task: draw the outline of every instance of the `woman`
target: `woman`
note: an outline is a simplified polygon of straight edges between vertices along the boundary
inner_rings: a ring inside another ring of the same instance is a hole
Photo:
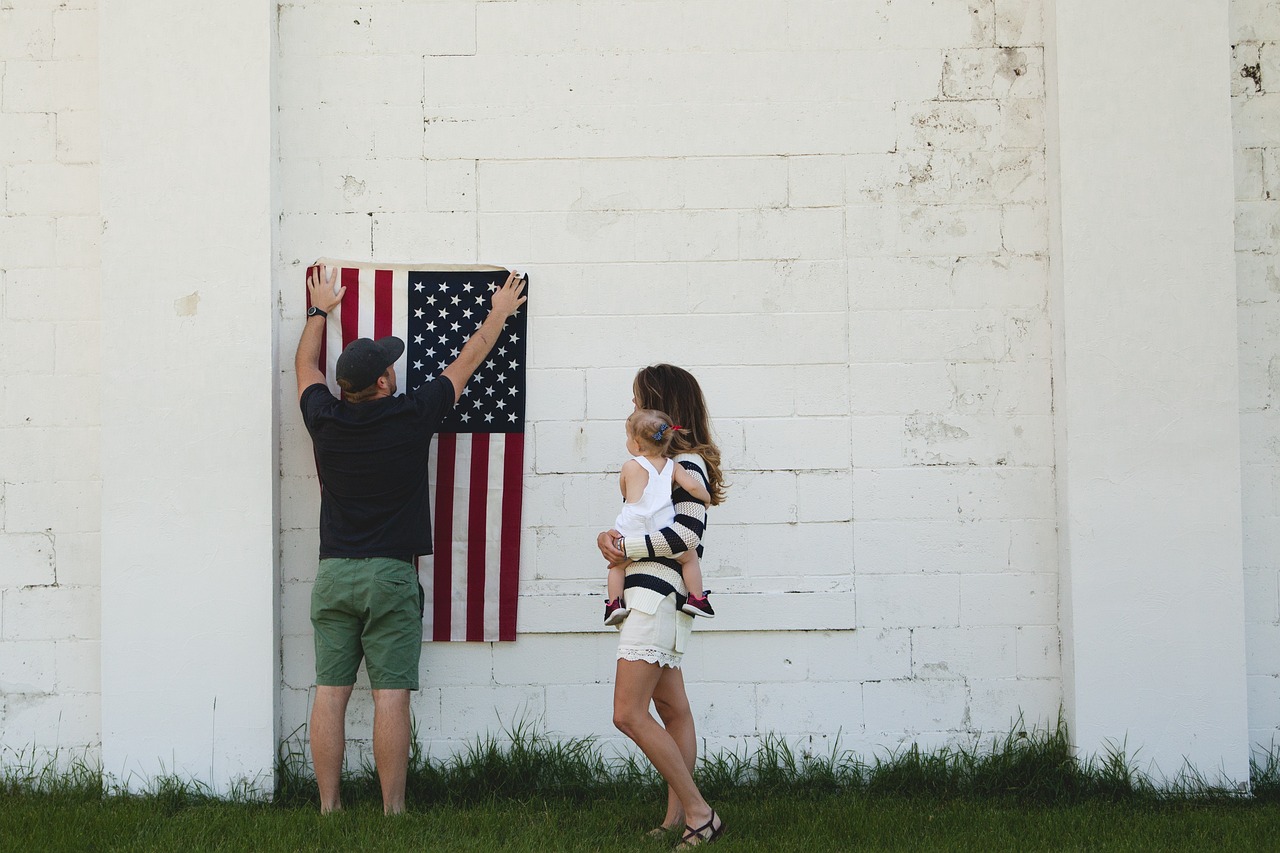
[[[672,497],[677,515],[671,526],[649,536],[625,539],[614,529],[598,535],[599,550],[610,564],[629,559],[635,561],[626,566],[625,597],[631,612],[621,629],[615,682],[614,724],[637,744],[668,784],[668,804],[665,818],[655,834],[683,827],[682,848],[717,840],[723,831],[723,822],[703,798],[692,777],[696,756],[696,733],[679,664],[693,618],[679,609],[688,593],[674,556],[692,548],[702,555],[701,537],[705,528],[707,507],[679,488]],[[677,462],[705,481],[713,506],[723,502],[724,490],[719,450],[711,439],[706,404],[697,380],[685,370],[666,363],[640,369],[633,384],[635,408],[661,410],[683,428],[677,435]],[[656,706],[662,726],[649,714],[650,701]]]

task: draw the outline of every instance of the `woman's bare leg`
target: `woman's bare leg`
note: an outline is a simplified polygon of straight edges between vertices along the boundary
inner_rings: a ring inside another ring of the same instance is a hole
[[[712,810],[697,788],[682,750],[673,736],[654,719],[648,708],[664,670],[660,665],[639,661],[618,660],[617,666],[614,701],[614,725],[637,744],[667,783],[678,802],[687,824],[699,827],[711,819]]]
[[[653,694],[653,703],[666,730],[675,742],[680,751],[685,764],[691,775],[696,762],[697,746],[695,723],[688,701],[681,669],[663,667]],[[669,786],[667,811],[661,824],[668,828],[679,828],[685,826],[685,817],[680,799]]]

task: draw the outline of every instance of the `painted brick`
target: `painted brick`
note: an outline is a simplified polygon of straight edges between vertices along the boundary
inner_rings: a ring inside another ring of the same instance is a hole
[[[730,211],[675,211],[639,213],[630,221],[636,232],[633,244],[636,259],[644,261],[715,261],[736,259],[739,255],[740,233],[738,217]]]
[[[0,534],[0,587],[19,587],[33,585],[49,585],[56,581],[54,565],[54,544],[52,535],[41,533],[23,533],[5,532]]]
[[[48,320],[52,321],[97,320],[100,308],[100,277],[97,268],[60,268],[39,269],[9,270],[5,298],[5,317],[10,320]],[[40,236],[53,237],[42,229]]]
[[[546,159],[558,157],[592,157],[768,156],[780,151],[795,154],[885,151],[892,148],[899,133],[891,121],[864,121],[852,111],[831,111],[828,104],[782,103],[736,104],[720,105],[671,103],[638,107],[622,104],[572,108],[563,106],[507,107],[427,107],[425,145],[432,158],[473,157],[480,159]],[[518,122],[525,133],[509,134],[509,127]],[[682,127],[683,134],[671,134],[671,127]]]
[[[449,686],[442,688],[441,724],[446,731],[498,734],[520,720],[535,720],[546,715],[544,687],[481,687]]]
[[[893,4],[893,15],[886,15],[872,5],[850,6],[837,0],[799,0],[788,4],[787,43],[791,48],[825,50],[857,48],[910,47],[935,47],[989,44],[994,37],[994,8],[991,2],[935,4],[922,0],[910,0]]]
[[[101,570],[101,538],[99,533],[71,533],[59,531],[55,536],[57,581],[68,586],[96,586],[100,584]]]
[[[31,61],[11,60],[6,62],[3,81],[0,85],[0,102],[5,112],[50,112],[96,109],[98,96],[96,60]]]
[[[950,310],[914,311],[854,311],[849,314],[851,360],[855,362],[882,363],[995,360],[1008,350],[1006,317],[1003,313],[989,310]]]
[[[56,687],[56,651],[54,643],[47,641],[20,641],[8,640],[0,643],[0,694],[52,694]]]
[[[869,520],[882,519],[1046,519],[1055,517],[1051,471],[1038,468],[979,468],[953,469],[945,467],[855,472],[855,517]]]
[[[803,418],[789,419],[762,418],[742,421],[746,443],[745,452],[738,462],[740,466],[763,470],[848,469],[850,462],[850,427],[847,420],[838,418]]]
[[[311,636],[299,634],[282,636],[280,650],[282,669],[282,683],[287,688],[305,689],[314,684],[316,673],[315,666],[314,643]]]
[[[797,520],[803,523],[852,521],[853,503],[852,473],[844,471],[820,471],[816,472],[798,472],[796,481],[797,501]]]
[[[55,340],[56,324],[45,321],[0,321],[0,358],[9,370],[16,373],[41,374],[53,373],[55,364]]]
[[[96,59],[98,55],[98,11],[94,9],[64,9],[60,8],[53,11],[54,38],[52,55],[54,59]]]
[[[298,267],[297,274],[298,290],[292,292],[300,293],[305,281],[305,267],[318,257],[325,256],[356,260],[362,260],[371,257],[373,218],[363,213],[329,214],[293,214],[285,213],[280,216],[278,251],[281,259]]]
[[[44,113],[6,113],[0,113],[0,162],[17,163],[52,160],[57,152],[54,116]]]
[[[959,626],[960,590],[960,577],[947,574],[913,575],[863,575],[859,573],[857,584],[859,626],[869,628],[895,628],[921,626]]]
[[[94,376],[100,374],[100,324],[95,321],[89,322],[60,323],[56,327],[56,372],[81,376]]]
[[[1004,250],[1012,253],[1031,254],[1048,252],[1049,247],[1048,232],[1049,228],[1047,207],[1043,204],[1030,204],[1026,205],[1008,205],[1003,210],[1001,222],[1001,231]]]
[[[372,239],[373,254],[377,257],[414,260],[427,259],[458,263],[476,263],[479,259],[475,247],[476,219],[473,213],[464,211],[451,213],[378,213],[372,219],[373,228]]]
[[[787,203],[788,181],[787,160],[780,157],[758,158],[754,157],[724,158],[708,157],[679,160],[675,178],[683,193],[683,206],[691,208],[745,208],[776,207]]]
[[[751,525],[747,531],[747,571],[753,575],[814,578],[830,575],[850,575],[853,570],[852,548],[853,540],[853,524],[846,523],[810,523],[803,525]]]
[[[1041,679],[1002,679],[992,680],[974,679],[969,682],[969,725],[973,730],[997,734],[1008,733],[1016,728],[1053,728],[1057,723],[1063,700],[1061,683],[1057,680]]]
[[[1009,566],[1013,522],[985,520],[961,521],[860,521],[855,526],[854,550],[859,574],[907,574],[915,572],[972,573],[990,572]]]
[[[1244,554],[1243,565],[1246,570],[1256,570],[1277,567],[1277,559],[1280,554],[1280,518],[1272,516],[1246,516],[1244,520]]]
[[[279,107],[284,108],[298,108],[313,104],[358,102],[370,92],[377,92],[378,101],[383,104],[408,105],[421,104],[423,97],[423,59],[419,56],[403,56],[381,55],[376,57],[338,54],[327,56],[324,62],[316,63],[311,53],[283,56],[277,67],[276,76]]]
[[[1252,746],[1261,751],[1273,751],[1280,731],[1280,675],[1251,675],[1246,678],[1248,701],[1248,721]]]
[[[686,689],[698,728],[705,731],[745,733],[759,732],[758,721],[762,704],[758,697],[761,688],[750,682],[735,684],[703,684],[686,677]]]
[[[474,686],[492,684],[497,655],[494,644],[484,643],[443,643],[429,642],[424,645],[420,666],[422,683],[435,686],[466,685]]]
[[[0,716],[4,721],[3,739],[5,744],[19,750],[27,748],[46,748],[51,751],[72,750],[101,742],[100,698],[96,695],[84,693],[62,693],[50,695],[23,693],[10,693],[0,698]]]
[[[982,309],[996,306],[1033,307],[1042,305],[1048,278],[1047,258],[1005,255],[988,257],[945,258],[937,257],[875,257],[851,258],[849,264],[849,281],[852,306],[862,310],[923,309]]]
[[[797,684],[757,684],[756,731],[794,734],[862,730],[864,718],[863,685],[856,682],[830,682],[822,683],[805,682]]]
[[[1017,628],[1017,676],[1022,679],[1061,679],[1061,657],[1060,636],[1058,628],[1054,626],[1022,626]]]
[[[818,209],[790,208],[754,211],[740,214],[739,254],[745,258],[778,259],[833,259],[842,257],[841,235],[844,228],[843,213],[836,209]]]
[[[319,211],[345,213],[374,211],[421,212],[426,209],[426,163],[420,159],[379,159],[325,159],[319,163],[319,184],[323,189],[321,203],[315,208]]]
[[[295,46],[312,45],[324,45],[326,54],[368,54],[373,52],[372,23],[369,6],[341,3],[291,3],[279,5],[277,17],[279,32],[279,42],[283,51],[292,52]]]
[[[995,43],[1000,46],[1041,45],[1044,40],[1043,16],[1044,3],[1029,3],[1024,0],[995,0]]]
[[[98,639],[100,631],[99,592],[95,587],[44,586],[5,591],[3,602],[3,627],[5,638],[27,640]]]
[[[49,9],[28,8],[10,8],[0,9],[0,60],[41,59],[51,59],[53,54],[54,38],[53,15]]]
[[[615,666],[617,639],[614,631],[586,634],[522,635],[516,644],[500,644],[495,647],[493,657],[493,681],[497,685],[517,686],[607,684],[611,687]]]
[[[59,216],[56,222],[56,258],[58,266],[76,268],[96,268],[100,262],[100,240],[102,229],[101,219],[97,216]]]
[[[794,642],[780,642],[776,635],[736,632],[701,632],[696,641],[696,649],[687,654],[682,667],[687,682],[708,683],[789,683],[808,679],[807,663],[810,653],[805,644]]]
[[[98,694],[101,689],[100,645],[98,641],[62,640],[55,642],[56,680],[58,693],[79,693]]]
[[[854,464],[859,467],[891,467],[895,465],[1017,466],[1051,466],[1054,458],[1052,423],[1048,416],[1019,417],[1002,415],[916,414],[903,417],[854,418]]]
[[[943,97],[964,100],[1043,97],[1045,82],[1042,50],[1034,48],[999,47],[994,48],[946,50],[942,74]]]
[[[993,206],[947,204],[943,205],[856,205],[846,208],[847,251],[850,257],[902,254],[910,256],[940,256],[994,254],[1001,251],[1001,209]]]
[[[94,214],[98,208],[98,192],[97,169],[96,165],[53,164],[25,164],[8,167],[7,192],[8,211],[15,213],[43,215],[54,214]]]
[[[730,497],[722,506],[715,509],[717,524],[748,524],[789,522],[797,520],[797,475],[789,471],[736,471],[732,476]]]
[[[24,215],[2,215],[0,219],[0,244],[5,246],[4,270],[10,271],[9,282],[22,281],[16,271],[28,267],[49,267],[56,263],[57,228],[60,220],[53,217]],[[4,296],[5,316],[11,319],[29,319],[13,313],[12,304],[14,289],[12,285],[6,289]]]
[[[445,2],[421,4],[409,2],[381,4],[374,9],[372,16],[373,51],[379,56],[409,54],[416,56],[467,55],[476,53],[476,5],[470,2]]]
[[[1235,192],[1237,201],[1250,201],[1262,199],[1265,195],[1264,156],[1264,148],[1237,148],[1235,152]]]
[[[1280,40],[1280,12],[1270,0],[1233,0],[1230,7],[1231,40],[1235,42],[1249,40],[1259,41],[1266,40]]]
[[[865,682],[904,678],[911,676],[911,630],[903,628],[881,628],[843,632],[813,632],[806,635],[803,649],[807,656],[807,681],[858,681]]]
[[[321,103],[293,107],[282,104],[277,108],[281,152],[290,157],[311,158],[359,158],[374,155],[375,111],[374,106],[358,106],[345,102]],[[288,194],[281,197],[286,218],[290,209]],[[398,136],[404,137],[404,125],[400,125]],[[416,149],[421,153],[420,139]],[[421,109],[417,113],[421,121]]]
[[[972,574],[963,576],[960,581],[960,624],[967,626],[998,625],[1056,625],[1058,614],[1057,590],[1058,580],[1056,575],[1040,573],[1004,573],[1000,574]]]
[[[282,478],[280,491],[281,517],[281,530],[317,530],[320,504],[319,482],[315,476],[286,476]]]
[[[792,207],[822,207],[839,206],[845,202],[844,171],[844,157],[825,155],[787,157],[787,204]]]
[[[477,209],[478,192],[477,173],[477,164],[474,160],[457,159],[428,161],[425,164],[426,176],[427,210],[444,212],[455,211],[473,211]]]
[[[863,685],[864,715],[867,732],[900,733],[910,734],[937,731],[954,731],[962,727],[966,716],[967,691],[963,682],[951,680],[894,680],[867,683]]]
[[[1271,130],[1280,119],[1280,90],[1233,100],[1233,127],[1236,146],[1249,147],[1268,147],[1276,144]]]
[[[94,481],[36,481],[28,483],[9,483],[6,489],[7,507],[5,523],[7,531],[13,533],[36,533],[48,530],[75,532],[94,532],[100,528],[101,494],[100,482]]]
[[[846,317],[841,314],[779,314],[772,316],[750,315],[722,315],[717,318],[718,334],[714,341],[703,335],[706,317],[694,316],[664,319],[669,334],[664,339],[648,338],[631,340],[627,358],[634,364],[676,361],[696,373],[702,365],[844,362],[846,356]],[[641,317],[602,318],[589,326],[561,318],[540,318],[538,322],[539,345],[530,365],[539,368],[579,367],[582,352],[611,352],[616,341],[631,338],[636,327],[651,321]],[[798,352],[791,343],[801,336],[813,344]],[[725,342],[737,342],[736,346],[727,346]]]
[[[1016,674],[1016,633],[1013,627],[981,628],[937,628],[919,627],[912,632],[912,649],[913,675],[919,679],[988,679],[1013,678]]]
[[[612,738],[619,734],[612,722],[613,702],[613,683],[549,683],[546,688],[546,726],[549,734],[557,738]]]
[[[1280,659],[1280,624],[1268,623],[1245,623],[1245,636],[1247,672],[1273,674],[1280,673],[1280,667],[1274,663]]]
[[[896,112],[899,131],[896,149],[976,150],[1040,148],[1044,145],[1044,102],[1036,97],[998,101],[984,100],[957,102],[932,101],[900,104]]]

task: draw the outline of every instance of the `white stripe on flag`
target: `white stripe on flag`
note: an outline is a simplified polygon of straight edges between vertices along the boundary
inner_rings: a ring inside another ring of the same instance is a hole
[[[488,461],[487,506],[485,532],[485,577],[484,612],[485,616],[484,633],[485,638],[497,638],[500,632],[499,628],[501,579],[500,575],[503,519],[503,485],[506,443],[509,437],[506,433],[491,434]]]
[[[465,640],[467,623],[468,561],[469,485],[470,481],[473,438],[472,434],[458,434],[457,443],[453,496],[453,537],[450,545],[452,552],[451,612],[450,633],[451,640]]]

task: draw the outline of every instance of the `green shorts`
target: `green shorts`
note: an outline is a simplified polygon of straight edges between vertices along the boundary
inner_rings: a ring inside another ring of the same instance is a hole
[[[312,593],[311,616],[314,632],[317,685],[346,686],[354,684],[360,661],[364,658],[372,689],[419,689],[419,664],[423,635],[422,619],[425,596],[413,565],[400,559],[378,557],[358,559],[322,558]]]

